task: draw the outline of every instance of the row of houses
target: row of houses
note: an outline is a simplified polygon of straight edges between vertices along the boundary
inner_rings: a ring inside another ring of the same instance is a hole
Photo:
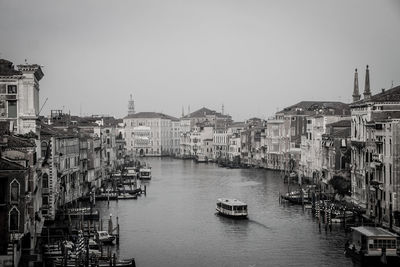
[[[44,76],[40,66],[35,64],[18,65],[16,69],[11,62],[0,58],[0,200],[0,266],[15,266],[28,264],[24,260],[31,262],[40,261],[40,252],[42,245],[42,234],[51,231],[58,212],[102,185],[103,180],[124,161],[125,147],[125,141],[123,137],[123,121],[104,116],[79,117],[66,114],[59,110],[53,110],[50,116],[46,117],[40,116],[39,103],[39,82]]]
[[[400,86],[372,95],[369,79],[369,69],[367,65],[363,100],[359,92],[357,69],[354,74],[353,102],[349,104],[335,101],[303,101],[283,109],[267,120],[253,118],[243,122],[233,122],[230,116],[206,108],[202,108],[178,119],[159,113],[140,113],[128,115],[124,120],[128,152],[138,155],[172,155],[184,158],[204,158],[210,161],[223,162],[283,171],[297,174],[300,182],[305,179],[317,184],[326,195],[334,195],[340,190],[341,195],[350,195],[352,203],[365,212],[365,217],[393,228],[400,225],[399,212],[400,208],[398,195],[400,190],[399,163],[399,150]],[[157,142],[157,147],[150,147],[156,143],[154,137],[164,141]],[[334,185],[342,182],[341,188]]]

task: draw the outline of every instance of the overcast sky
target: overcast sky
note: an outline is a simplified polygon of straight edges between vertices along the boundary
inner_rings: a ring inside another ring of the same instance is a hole
[[[220,111],[222,103],[235,120],[243,120],[254,116],[266,118],[274,114],[277,110],[304,100],[329,100],[351,102],[354,69],[359,68],[360,91],[364,90],[365,66],[370,64],[371,86],[373,93],[400,83],[400,0],[394,0],[337,0],[331,1],[317,0],[267,1],[247,0],[207,1],[169,0],[117,1],[15,1],[0,0],[0,57],[21,65],[25,60],[42,65],[45,76],[40,84],[41,105],[48,98],[41,115],[48,115],[51,109],[62,109],[73,114],[108,114],[120,117],[126,116],[129,94],[134,96],[136,111],[156,111],[179,117],[184,106],[186,115],[189,104],[192,111],[204,106]]]

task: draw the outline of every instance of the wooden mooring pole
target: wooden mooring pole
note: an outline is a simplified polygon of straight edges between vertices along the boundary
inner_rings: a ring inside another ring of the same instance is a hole
[[[120,232],[120,228],[118,216],[117,216],[116,220],[117,224],[117,231],[116,238],[116,242],[119,246]]]

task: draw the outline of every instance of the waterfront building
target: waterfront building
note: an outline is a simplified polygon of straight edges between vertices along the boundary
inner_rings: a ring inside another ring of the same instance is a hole
[[[364,98],[351,104],[351,135],[352,157],[351,179],[352,201],[361,208],[366,209],[366,215],[377,222],[391,226],[399,227],[399,202],[398,198],[399,190],[399,174],[398,170],[399,166],[398,155],[399,137],[398,126],[400,106],[400,86],[395,87],[388,90],[381,89],[383,91],[372,96],[369,81],[369,69],[367,65],[365,81]],[[357,95],[359,89],[354,86],[354,91],[353,95]]]
[[[177,143],[179,128],[179,120],[174,117],[160,113],[152,112],[140,112],[126,116],[123,120],[125,125],[125,136],[127,152],[135,156],[143,155],[144,156],[157,156],[172,155],[178,152],[179,146]],[[135,128],[141,126],[150,127],[150,132],[148,136],[148,142],[149,146],[144,150],[142,144],[138,145],[135,144],[135,140],[139,140],[135,134],[142,134],[144,129],[145,128]]]
[[[190,155],[195,158],[203,156],[208,160],[213,158],[213,141],[212,143],[213,135],[213,127],[207,122],[203,122],[201,123],[197,123],[196,125],[190,133],[190,145],[189,147]]]
[[[185,158],[190,158],[194,156],[194,153],[192,149],[191,140],[197,139],[199,133],[196,133],[196,137],[192,137],[193,132],[196,127],[202,127],[203,126],[211,127],[214,129],[218,128],[218,132],[222,129],[226,129],[232,122],[231,116],[223,114],[204,107],[200,109],[181,117],[180,120],[180,142],[179,140],[180,148],[180,157]],[[202,153],[210,153],[208,159],[216,159],[216,149],[217,145],[213,144],[212,147],[201,147]],[[212,137],[202,138],[201,140],[212,139],[214,144],[215,139],[211,136]],[[195,146],[205,146],[201,143],[200,143]],[[209,144],[209,140],[204,144],[208,145]],[[222,149],[222,145],[217,147]],[[225,149],[227,149],[226,143],[225,145]],[[198,128],[197,128],[197,132],[199,132]],[[223,134],[223,133],[216,133],[219,134]],[[218,141],[220,140],[218,136]]]
[[[326,133],[327,125],[344,119],[349,119],[349,117],[338,116],[332,115],[316,115],[307,117],[307,122],[306,135],[302,136],[301,151],[300,172],[303,177],[310,179],[316,183],[320,183],[323,176],[322,169],[324,168],[322,163],[323,159],[322,152],[323,154],[322,145],[322,136]]]
[[[371,118],[366,125],[366,133],[367,137],[366,144],[366,152],[364,166],[365,164],[366,174],[367,216],[376,222],[392,229],[395,227],[400,231],[400,209],[398,196],[400,192],[399,165],[400,167],[400,110],[380,112],[371,114]],[[377,102],[377,96],[372,96],[371,98],[375,98]]]
[[[22,138],[10,134],[4,129],[9,129],[9,122],[1,124],[0,156],[0,221],[0,264],[11,261],[13,255],[15,267],[17,266],[23,252],[31,255],[31,259],[37,258],[37,247],[44,221],[39,210],[42,208],[42,176],[37,164],[37,153],[34,138]]]
[[[231,163],[240,164],[241,152],[241,133],[245,127],[245,123],[243,122],[234,122],[229,126],[228,131],[228,146],[227,157],[228,159]]]
[[[42,214],[46,219],[53,220],[55,219],[57,208],[78,199],[81,195],[80,182],[80,163],[79,159],[80,153],[80,143],[78,134],[70,129],[57,129],[51,126],[42,124],[40,133],[41,137],[41,146],[43,161],[42,166],[42,171],[47,174],[48,178],[47,188],[43,187],[44,191],[43,198],[46,198],[42,210]]]
[[[180,134],[180,138],[179,142],[180,146],[179,155],[181,158],[186,159],[191,158],[191,131],[186,131],[188,132],[181,132]]]
[[[116,156],[118,165],[121,166],[125,161],[124,157],[125,157],[126,152],[125,133],[125,126],[122,119],[119,119],[117,124],[116,133]]]
[[[96,119],[95,123],[99,126],[94,128],[94,133],[101,138],[102,154],[102,161],[103,159],[102,165],[104,166],[104,170],[107,174],[111,174],[116,169],[117,165],[117,147],[116,143],[117,127],[117,122],[114,117],[104,116],[91,116]]]
[[[147,126],[139,125],[141,126],[134,127],[133,130],[133,141],[136,152],[135,150],[136,155],[143,156],[147,154],[148,154],[152,147],[151,134],[151,128]]]
[[[318,116],[316,115],[337,116],[350,116],[350,111],[348,105],[342,102],[330,101],[302,101],[294,105],[287,107],[276,113],[274,118],[267,120],[267,129],[270,125],[272,128],[266,132],[268,132],[267,137],[267,144],[271,145],[271,151],[268,145],[267,156],[267,162],[268,168],[285,170],[283,169],[288,169],[288,166],[295,171],[302,173],[303,172],[299,170],[300,166],[301,151],[303,150],[301,146],[302,142],[302,136],[307,136],[307,126],[309,119],[306,117]]]
[[[260,146],[261,140],[261,130],[264,126],[264,121],[258,118],[252,118],[246,121],[244,129],[240,133],[241,141],[240,139],[241,147],[241,163],[245,164],[249,166],[256,164],[256,147]]]
[[[10,264],[11,265],[18,266],[21,256],[21,246],[22,240],[27,233],[27,230],[25,226],[26,213],[25,206],[25,190],[26,182],[28,179],[28,169],[21,165],[10,160],[0,158],[0,238],[0,263],[6,265]]]
[[[18,134],[25,134],[31,132],[31,131],[36,134],[39,132],[37,121],[39,114],[39,82],[44,76],[40,66],[36,64],[22,64],[17,66],[17,69],[15,69],[12,62],[4,59],[0,59],[0,121],[10,121],[11,132],[14,132]]]
[[[266,147],[266,168],[270,169],[279,170],[284,170],[289,158],[290,140],[289,130],[290,128],[290,120],[286,119],[282,114],[276,114],[275,117],[271,118],[267,120],[266,125],[265,139],[264,143]]]
[[[224,115],[220,113],[209,109],[204,107],[200,109],[188,114],[184,116],[180,119],[181,123],[181,132],[186,132],[190,131],[199,123],[207,122],[215,127],[226,128],[232,123],[232,119],[230,115]]]
[[[229,142],[228,137],[228,130],[225,128],[217,128],[213,130],[213,158],[216,162],[221,160],[226,161],[228,158],[228,146]]]
[[[327,125],[326,129],[326,133],[322,135],[322,159],[321,182],[321,188],[323,192],[334,194],[334,189],[331,185],[331,180],[335,177],[342,182],[350,185],[351,181],[350,175],[351,153],[350,133],[351,129],[351,121],[349,120],[343,120],[333,123]],[[350,195],[350,189],[347,193]],[[345,193],[344,191],[339,193]]]

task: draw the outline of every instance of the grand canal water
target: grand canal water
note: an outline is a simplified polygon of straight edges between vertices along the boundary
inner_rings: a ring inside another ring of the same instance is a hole
[[[135,257],[137,266],[303,266],[352,266],[352,261],[343,255],[346,236],[339,226],[333,228],[332,232],[319,231],[318,225],[308,211],[303,211],[302,207],[279,203],[279,192],[287,191],[287,185],[283,184],[278,173],[260,169],[230,169],[220,168],[213,164],[197,164],[193,162],[166,158],[145,158],[151,164],[153,178],[147,184],[147,195],[134,200],[111,202],[108,209],[106,202],[98,202],[96,206],[101,209],[103,218],[107,219],[110,213],[120,219],[121,237],[118,253],[121,258]],[[215,202],[218,197],[233,197],[247,202],[249,209],[249,220],[232,220],[215,215]]]

